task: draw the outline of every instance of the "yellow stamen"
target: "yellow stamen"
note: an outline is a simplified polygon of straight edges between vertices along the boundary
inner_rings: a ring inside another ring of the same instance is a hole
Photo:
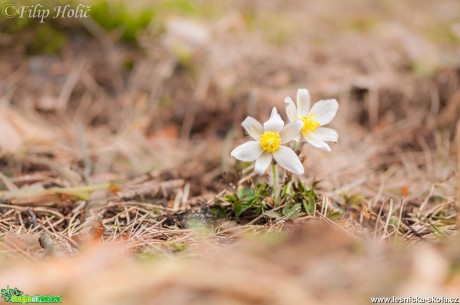
[[[308,136],[310,133],[316,131],[320,125],[320,124],[317,119],[315,113],[311,113],[306,116],[302,117],[303,127],[301,130],[302,133],[304,137]]]
[[[275,132],[270,131],[266,131],[261,135],[260,140],[260,147],[265,151],[269,153],[276,151],[280,148],[281,144],[281,139],[279,134]]]

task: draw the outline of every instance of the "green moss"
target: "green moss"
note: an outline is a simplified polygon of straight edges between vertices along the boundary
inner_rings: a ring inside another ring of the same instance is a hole
[[[0,15],[0,26],[2,30],[2,33],[7,34],[15,34],[27,28],[32,22],[33,21],[28,18],[14,18],[8,19]]]
[[[61,31],[46,23],[39,25],[36,29],[35,34],[35,38],[27,47],[27,52],[30,54],[52,54],[58,52],[62,46],[66,43],[67,37],[65,33]]]
[[[49,1],[45,2],[33,1],[7,1],[0,5],[2,11],[13,4],[17,10],[22,6],[28,6],[39,5],[39,11],[49,10],[50,12],[47,18],[31,17],[27,11],[23,15],[17,14],[11,18],[6,18],[4,14],[0,14],[0,27],[3,34],[10,35],[14,35],[15,39],[22,42],[28,54],[52,54],[57,53],[60,49],[67,41],[67,34],[64,29],[62,20],[59,18],[53,19],[54,8],[58,5],[69,5],[74,6],[74,1]]]
[[[191,0],[163,0],[158,3],[155,8],[161,16],[166,16],[171,14],[195,18],[205,18],[212,19],[218,17],[222,15],[224,11],[222,5],[218,2],[209,1],[204,4],[197,3]]]
[[[161,4],[165,10],[170,11],[177,12],[181,14],[190,16],[194,16],[197,14],[198,10],[196,6],[192,1],[188,0],[163,0]]]
[[[138,45],[140,33],[152,24],[150,33],[159,33],[164,29],[165,17],[172,13],[192,17],[208,17],[212,18],[222,14],[219,5],[215,3],[202,5],[198,5],[191,0],[167,0],[135,9],[127,2],[123,1],[94,0],[88,3],[89,8],[89,16],[101,27],[109,33],[115,32],[119,33],[121,41]],[[76,29],[87,32],[81,24],[82,20],[67,18],[52,18],[55,6],[69,5],[75,8],[79,4],[74,0],[50,0],[45,2],[36,0],[25,1],[8,1],[0,3],[0,9],[4,9],[7,5],[22,6],[39,4],[41,9],[48,9],[52,13],[41,23],[39,18],[29,18],[26,14],[21,17],[6,18],[4,14],[0,14],[0,27],[2,34],[13,35],[27,47],[28,52],[33,54],[42,53],[54,53],[66,42],[67,35]],[[179,58],[183,66],[190,67],[190,59],[188,55],[181,52]],[[126,69],[132,69],[131,65],[127,62]],[[56,35],[55,39],[51,38],[52,33]]]
[[[155,16],[155,11],[152,9],[145,8],[140,11],[136,12],[133,11],[122,2],[109,2],[105,0],[97,1],[91,6],[90,15],[99,25],[109,32],[112,31],[117,30],[121,31],[121,39],[126,42],[137,43],[139,33],[151,23]]]

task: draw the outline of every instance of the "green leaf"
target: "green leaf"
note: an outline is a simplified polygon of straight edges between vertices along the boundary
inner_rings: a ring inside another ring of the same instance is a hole
[[[233,203],[237,201],[238,200],[236,196],[229,194],[230,195],[226,195],[225,198],[228,202]]]
[[[305,212],[310,216],[314,216],[316,211],[316,202],[314,199],[310,198],[306,199],[308,200],[303,200],[302,202]]]
[[[237,192],[237,197],[241,199],[243,199],[243,198],[248,196],[252,194],[254,194],[254,190],[252,189],[239,189]]]
[[[282,197],[286,197],[286,196],[294,194],[293,193],[292,182],[288,182],[290,183],[285,184],[282,191]]]
[[[277,212],[270,210],[271,211],[267,211],[263,213],[264,215],[269,217],[272,218],[277,219],[281,218],[281,215]]]
[[[343,215],[343,214],[344,213],[339,210],[329,210],[326,216],[328,218],[332,220],[333,219],[338,218]]]
[[[233,202],[233,206],[236,218],[237,217],[239,217],[244,211],[242,207],[242,205],[241,201],[237,200],[238,201]]]
[[[264,184],[256,188],[243,188],[238,190],[236,195],[227,195],[226,200],[232,203],[236,217],[238,217],[242,214],[247,210],[251,210],[255,213],[258,214],[262,213],[265,209],[266,205],[264,201],[267,196],[269,196],[270,190],[268,185]]]
[[[305,190],[302,202],[303,207],[308,216],[314,216],[316,212],[317,207],[316,202],[316,193],[315,193],[313,188],[307,190]]]
[[[298,204],[291,205],[287,205],[283,208],[282,213],[285,216],[289,219],[294,219],[300,216],[301,214],[301,204],[297,203]]]

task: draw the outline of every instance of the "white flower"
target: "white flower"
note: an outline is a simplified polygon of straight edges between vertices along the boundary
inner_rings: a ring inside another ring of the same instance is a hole
[[[299,141],[301,138],[313,146],[322,150],[330,152],[332,150],[325,141],[338,142],[338,134],[336,130],[322,126],[330,123],[335,116],[338,109],[338,103],[336,99],[321,100],[314,104],[310,110],[310,95],[308,89],[298,89],[297,94],[297,108],[290,96],[285,99],[286,106],[286,111],[289,121],[301,120],[303,122],[303,126],[298,136],[295,140]]]
[[[255,167],[256,174],[264,174],[272,161],[272,157],[283,168],[295,174],[300,175],[304,173],[303,166],[295,152],[289,147],[284,145],[293,140],[299,133],[303,125],[301,121],[293,121],[285,126],[283,121],[275,108],[273,108],[269,120],[262,125],[256,120],[249,116],[241,123],[243,127],[254,141],[249,141],[237,147],[231,152],[231,156],[239,160],[247,162],[251,162],[256,160]]]

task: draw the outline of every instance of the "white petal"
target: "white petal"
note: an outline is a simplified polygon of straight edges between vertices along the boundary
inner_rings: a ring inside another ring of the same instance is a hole
[[[331,151],[331,149],[327,143],[317,137],[312,133],[305,138],[307,142],[311,145],[324,151],[329,152]]]
[[[272,160],[272,155],[268,153],[263,153],[256,161],[254,169],[256,174],[260,174],[260,175],[264,174],[267,169],[269,166]]]
[[[284,125],[284,121],[282,120],[275,107],[272,110],[269,120],[264,123],[264,127],[265,131],[271,131],[279,133],[282,129]]]
[[[328,124],[335,116],[337,112],[339,106],[337,100],[333,99],[328,99],[330,100],[321,100],[314,104],[310,112],[311,113],[316,113],[318,122],[322,125]]]
[[[295,105],[293,101],[290,97],[286,97],[284,101],[286,105],[286,113],[289,120],[291,122],[296,120],[298,116],[297,115],[297,110]]]
[[[301,130],[303,126],[303,122],[299,120],[287,124],[280,133],[281,140],[281,144],[285,144],[295,139],[299,135]]]
[[[297,175],[300,175],[304,173],[304,168],[298,157],[292,149],[285,146],[281,146],[278,150],[273,153],[274,158],[279,165],[285,169]]]
[[[249,141],[237,147],[231,152],[231,156],[239,160],[247,162],[251,162],[259,158],[263,152],[263,150],[261,149],[259,141]]]
[[[297,109],[298,117],[306,116],[308,113],[310,109],[310,100],[311,100],[309,91],[306,89],[298,89],[297,94]]]
[[[249,135],[255,140],[259,140],[260,136],[263,134],[264,130],[263,126],[255,119],[249,116],[242,122],[243,129],[244,128]]]
[[[324,127],[319,127],[314,133],[315,137],[316,137],[323,141],[328,141],[337,142],[338,140],[338,134],[336,130],[330,128]]]

